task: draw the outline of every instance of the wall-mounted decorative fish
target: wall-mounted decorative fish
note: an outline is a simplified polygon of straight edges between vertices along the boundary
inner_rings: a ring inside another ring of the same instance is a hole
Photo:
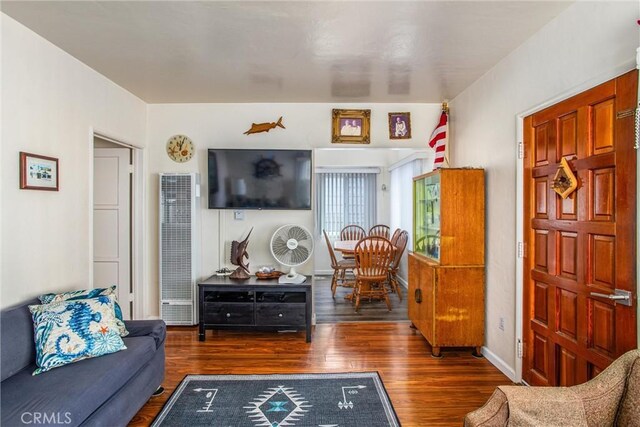
[[[269,123],[268,122],[262,123],[252,123],[251,128],[243,133],[246,135],[263,132],[267,132],[276,127],[280,127],[284,129],[286,128],[282,123],[282,115],[277,122],[273,122]]]

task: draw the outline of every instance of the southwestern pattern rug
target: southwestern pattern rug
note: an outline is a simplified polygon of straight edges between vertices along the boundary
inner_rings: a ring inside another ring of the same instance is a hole
[[[397,427],[401,426],[377,371],[364,373],[265,375],[187,375],[179,385],[154,421],[151,427],[168,426],[274,427],[295,426],[332,427]]]

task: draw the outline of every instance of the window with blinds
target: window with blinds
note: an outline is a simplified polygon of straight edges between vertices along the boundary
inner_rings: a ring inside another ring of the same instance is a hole
[[[376,199],[377,191],[376,184],[377,172],[373,169],[367,169],[360,172],[318,172],[316,182],[317,187],[316,194],[317,199],[316,208],[317,217],[316,222],[318,236],[325,229],[331,238],[338,238],[341,230],[347,225],[356,224],[368,231],[370,227],[376,224],[377,212],[377,203]]]

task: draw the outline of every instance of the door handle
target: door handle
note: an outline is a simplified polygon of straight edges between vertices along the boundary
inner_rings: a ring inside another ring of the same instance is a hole
[[[416,303],[421,303],[422,301],[422,294],[421,289],[416,289],[414,293],[414,296]]]
[[[619,304],[627,306],[632,306],[632,301],[631,297],[632,295],[630,291],[615,289],[613,294],[607,294],[596,292],[591,292],[590,295],[593,296],[608,299],[613,301]]]

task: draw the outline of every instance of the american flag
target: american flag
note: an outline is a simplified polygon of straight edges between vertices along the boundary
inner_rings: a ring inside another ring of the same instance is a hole
[[[445,156],[446,142],[447,124],[448,118],[447,113],[443,111],[440,118],[439,122],[437,126],[434,130],[432,134],[428,143],[430,147],[435,149],[436,152],[434,164],[434,170],[442,167],[444,162]]]

